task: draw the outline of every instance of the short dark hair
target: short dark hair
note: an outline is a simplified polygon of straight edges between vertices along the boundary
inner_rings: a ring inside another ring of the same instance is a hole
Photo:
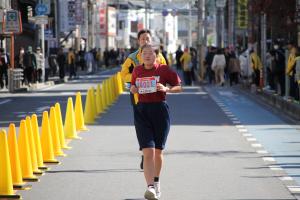
[[[143,29],[139,31],[138,34],[138,40],[142,34],[147,33],[151,36],[151,34],[150,30],[146,29]]]

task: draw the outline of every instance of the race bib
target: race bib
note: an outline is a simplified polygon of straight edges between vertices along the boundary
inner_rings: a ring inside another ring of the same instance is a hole
[[[142,78],[137,78],[136,81],[136,85],[138,89],[138,93],[140,94],[153,93],[157,91],[157,82],[155,77],[144,77]]]

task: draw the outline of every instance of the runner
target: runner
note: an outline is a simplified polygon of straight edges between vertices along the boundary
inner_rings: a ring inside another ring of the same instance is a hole
[[[141,51],[141,47],[146,44],[150,44],[151,42],[151,34],[150,30],[144,29],[138,32],[138,37],[139,49],[136,51],[130,54],[122,66],[121,73],[122,78],[126,84],[127,89],[131,88],[130,87],[131,78],[132,72],[134,68],[135,67],[141,64],[142,64]],[[133,109],[137,101],[137,96],[134,97],[134,95],[130,93],[131,102]],[[158,55],[160,62],[159,64],[166,64],[166,62],[164,58],[160,52]],[[143,156],[140,164],[140,168],[143,169]]]
[[[163,156],[162,152],[165,146],[170,127],[169,109],[166,100],[166,93],[177,93],[182,91],[181,84],[180,86],[181,81],[178,75],[166,65],[163,65],[155,63],[156,56],[154,48],[150,45],[146,43],[141,49],[143,61],[143,65],[140,65],[133,70],[130,92],[134,94],[138,94],[138,102],[134,110],[134,123],[139,144],[144,156],[144,175],[148,187],[144,195],[145,198],[149,200],[157,200],[161,197],[159,176],[162,168]]]

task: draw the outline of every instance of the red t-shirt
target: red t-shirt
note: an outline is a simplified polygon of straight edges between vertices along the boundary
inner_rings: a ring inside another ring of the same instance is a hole
[[[134,68],[132,75],[131,83],[132,85],[136,85],[136,80],[137,78],[150,77],[155,77],[157,81],[165,86],[168,84],[172,86],[175,86],[180,85],[181,81],[179,77],[176,72],[171,69],[170,68],[170,67],[166,65],[154,64],[153,68],[151,69],[145,69],[143,65],[140,65]],[[141,102],[145,103],[154,102],[158,102],[165,101],[166,99],[166,94],[165,92],[157,91],[158,92],[143,94],[139,94],[138,97],[138,101]]]

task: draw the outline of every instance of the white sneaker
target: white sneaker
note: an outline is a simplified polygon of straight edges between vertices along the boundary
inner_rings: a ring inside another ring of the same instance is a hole
[[[145,199],[150,200],[158,200],[158,197],[157,199],[155,188],[153,186],[149,186],[151,187],[148,187],[144,195]]]
[[[154,187],[156,194],[157,198],[159,199],[161,196],[160,183],[161,182],[154,182]]]

